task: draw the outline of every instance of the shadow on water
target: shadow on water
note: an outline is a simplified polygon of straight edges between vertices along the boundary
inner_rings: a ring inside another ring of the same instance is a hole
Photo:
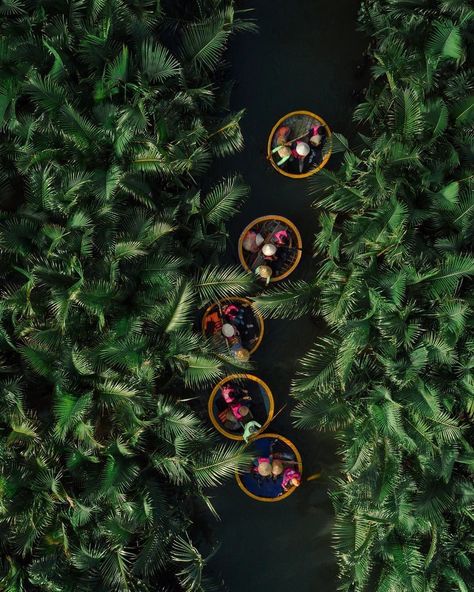
[[[228,57],[231,64],[230,76],[236,83],[232,96],[232,109],[247,109],[242,125],[246,148],[243,153],[226,160],[212,176],[239,171],[250,186],[251,195],[241,212],[231,223],[230,232],[234,253],[239,233],[248,222],[258,216],[274,213],[283,215],[295,222],[302,234],[306,255],[292,279],[304,277],[310,271],[312,238],[316,228],[316,216],[310,205],[313,198],[308,195],[308,181],[288,179],[274,171],[265,159],[266,141],[272,126],[283,114],[296,109],[311,110],[324,118],[333,130],[350,137],[353,133],[351,118],[355,104],[351,92],[362,84],[355,78],[356,66],[361,63],[366,42],[356,29],[357,0],[334,0],[327,2],[315,0],[278,1],[264,0],[245,0],[237,3],[239,8],[254,8],[260,31],[259,35],[241,35],[234,39]],[[291,423],[288,391],[297,361],[311,346],[315,337],[322,332],[322,325],[307,318],[296,321],[267,321],[264,341],[253,359],[256,365],[255,373],[268,383],[275,396],[276,411],[287,402],[287,406],[270,426],[271,430],[293,439],[302,454],[306,478],[322,466],[324,478],[303,483],[298,491],[280,503],[261,503],[246,497],[233,479],[214,493],[214,502],[222,519],[215,528],[215,536],[223,545],[211,562],[212,570],[221,574],[230,592],[280,592],[297,589],[301,592],[332,592],[336,590],[336,567],[331,548],[332,509],[326,492],[328,474],[335,461],[336,444],[332,436],[295,430]]]

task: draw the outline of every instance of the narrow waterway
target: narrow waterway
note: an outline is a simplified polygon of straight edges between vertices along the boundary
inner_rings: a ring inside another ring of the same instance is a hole
[[[301,231],[305,252],[302,262],[291,278],[305,277],[311,269],[311,246],[316,226],[316,217],[310,206],[307,181],[290,179],[278,174],[265,160],[267,136],[274,123],[284,114],[295,109],[306,109],[321,115],[333,129],[351,137],[353,130],[351,116],[355,104],[351,92],[362,84],[356,77],[356,68],[361,62],[366,43],[356,29],[356,16],[359,3],[355,0],[333,0],[329,2],[314,0],[297,0],[290,2],[263,0],[241,0],[237,8],[253,8],[261,32],[257,35],[241,35],[234,39],[227,57],[231,64],[230,76],[236,83],[232,96],[232,109],[247,109],[242,125],[246,148],[244,152],[220,164],[218,174],[239,171],[251,188],[250,199],[230,226],[231,240],[234,246],[243,227],[255,217],[274,213],[284,215],[293,221]],[[297,361],[311,346],[315,337],[323,330],[321,325],[307,318],[296,321],[267,321],[263,343],[253,359],[256,365],[255,373],[268,383],[274,393],[277,412],[286,402],[287,406],[268,430],[291,438],[302,452],[305,478],[322,467],[323,479],[304,483],[293,495],[279,503],[262,503],[245,496],[233,479],[214,492],[214,503],[222,519],[215,528],[216,537],[223,545],[212,560],[212,569],[222,576],[230,592],[285,592],[296,589],[300,592],[334,592],[336,588],[336,567],[331,548],[332,509],[327,494],[327,481],[324,477],[334,465],[336,444],[332,437],[295,430],[290,419],[291,402],[288,392]]]

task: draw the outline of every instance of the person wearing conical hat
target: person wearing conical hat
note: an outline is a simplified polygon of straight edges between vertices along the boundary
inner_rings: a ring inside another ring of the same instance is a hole
[[[257,253],[261,246],[264,241],[264,237],[259,233],[253,230],[249,230],[246,234],[244,238],[242,243],[243,249],[249,252],[253,253]]]
[[[324,133],[324,127],[320,125],[314,125],[316,126],[311,126],[309,133],[309,138],[310,146],[319,147],[321,144],[323,139]]]
[[[252,436],[262,427],[261,424],[254,420],[247,422],[244,427],[243,438],[243,440],[247,443]]]
[[[255,273],[262,279],[265,279],[267,285],[269,284],[273,271],[271,267],[267,265],[260,265],[255,269]]]
[[[309,141],[310,153],[307,158],[306,161],[309,167],[315,167],[319,165],[322,161],[323,155],[323,148],[325,143],[326,137],[326,131],[323,125],[312,125],[309,131]]]
[[[224,323],[221,330],[223,335],[226,339],[230,339],[236,335],[236,331],[234,326],[232,324],[228,323]]]
[[[259,457],[256,461],[256,465],[255,470],[259,476],[266,478],[271,476],[272,472],[271,463],[270,459],[266,457]]]
[[[236,398],[236,390],[229,382],[221,387],[221,391],[223,398],[226,403],[230,404],[234,402]]]
[[[296,145],[292,153],[294,157],[298,159],[299,168],[299,172],[302,173],[303,171],[305,160],[310,153],[310,149],[309,145],[305,142],[300,140],[296,142]]]
[[[276,132],[276,141],[277,145],[285,145],[291,133],[291,128],[288,126],[284,126],[283,124]]]
[[[273,459],[272,464],[272,476],[275,481],[283,472],[284,471],[283,464],[280,460],[276,459]]]
[[[262,248],[262,253],[266,261],[272,261],[276,259],[276,257],[277,247],[272,243],[266,243]]]
[[[288,491],[292,487],[298,487],[301,482],[301,476],[300,472],[295,469],[291,468],[287,468],[283,473],[282,488],[284,492]]]
[[[297,141],[295,149],[296,154],[298,158],[303,159],[308,155],[310,150],[309,146],[306,142],[302,141]]]
[[[276,162],[278,166],[282,166],[284,164],[291,158],[292,154],[291,148],[287,145],[279,147],[277,153],[280,159]]]
[[[250,352],[239,343],[235,343],[231,348],[231,355],[232,355],[237,359],[244,362],[249,360],[250,356]]]

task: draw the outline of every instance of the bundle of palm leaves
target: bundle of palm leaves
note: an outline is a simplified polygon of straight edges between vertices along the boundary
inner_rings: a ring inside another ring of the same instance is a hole
[[[203,0],[184,3],[80,0],[51,2],[6,0],[0,4],[0,161],[2,197],[0,220],[1,279],[0,324],[0,589],[10,592],[126,590],[205,590],[204,559],[191,541],[193,508],[201,503],[213,510],[205,491],[232,473],[244,457],[236,447],[219,445],[184,399],[187,390],[221,377],[232,360],[190,329],[196,307],[214,297],[243,291],[250,281],[234,269],[217,270],[216,257],[226,244],[225,222],[238,208],[247,191],[238,176],[227,178],[203,195],[195,182],[215,156],[228,155],[243,145],[238,123],[242,113],[230,114],[225,105],[226,87],[217,87],[218,67],[230,34],[253,26],[235,17],[232,0]],[[205,259],[215,264],[199,272]]]
[[[312,184],[321,227],[314,240],[317,270],[313,281],[292,284],[258,299],[263,313],[289,319],[307,313],[322,315],[329,331],[302,360],[293,385],[296,423],[305,428],[336,431],[341,444],[342,470],[331,492],[336,512],[334,538],[341,579],[340,589],[349,592],[403,592],[466,591],[474,589],[472,564],[474,499],[472,422],[474,408],[472,285],[474,224],[473,173],[474,73],[471,66],[474,47],[472,32],[473,7],[467,1],[395,0],[388,2],[373,0],[362,3],[361,28],[371,36],[372,79],[364,102],[357,107],[354,118],[365,125],[360,145],[352,150],[343,136],[336,137],[344,161],[337,172],[321,171]]]

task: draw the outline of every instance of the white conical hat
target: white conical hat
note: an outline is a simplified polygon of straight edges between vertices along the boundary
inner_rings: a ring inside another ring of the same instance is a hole
[[[255,241],[258,247],[259,246],[264,242],[264,237],[259,233],[258,232],[255,238]]]
[[[322,140],[322,136],[318,133],[317,133],[310,138],[310,141],[313,145],[318,146],[319,146]]]
[[[304,157],[308,155],[310,150],[308,144],[304,142],[298,142],[296,147],[296,151],[299,156],[303,156]]]
[[[222,327],[222,333],[225,337],[229,338],[234,336],[235,334],[235,329],[231,324],[227,323],[224,323]]]
[[[262,251],[265,256],[271,256],[275,254],[277,250],[277,249],[275,245],[270,243],[266,243],[262,248]]]

